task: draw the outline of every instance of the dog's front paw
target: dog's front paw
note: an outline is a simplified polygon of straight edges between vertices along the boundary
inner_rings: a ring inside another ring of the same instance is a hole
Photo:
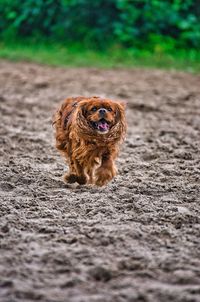
[[[65,174],[63,177],[64,181],[68,183],[73,183],[77,182],[77,175],[73,174]]]
[[[113,171],[111,170],[107,170],[103,169],[98,172],[100,173],[97,173],[96,178],[95,184],[98,186],[103,186],[107,184],[108,182],[112,180],[112,178],[117,174]]]
[[[78,176],[75,174],[65,174],[64,177],[64,181],[71,184],[74,183],[76,183],[77,181],[77,183],[82,185],[87,183],[87,180],[85,176]]]

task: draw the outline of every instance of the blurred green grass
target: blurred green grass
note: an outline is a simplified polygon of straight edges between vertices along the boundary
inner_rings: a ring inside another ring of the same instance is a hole
[[[156,47],[152,49],[133,49],[135,48],[125,49],[116,45],[104,51],[100,51],[86,48],[80,44],[74,44],[66,45],[53,42],[44,42],[24,40],[24,41],[19,40],[14,42],[0,42],[0,58],[15,61],[27,61],[56,66],[71,67],[87,67],[110,68],[132,68],[136,67],[145,68],[157,68],[171,70],[180,70],[197,73],[200,72],[200,51],[192,49],[178,49],[180,50],[172,49],[168,50],[164,48]]]

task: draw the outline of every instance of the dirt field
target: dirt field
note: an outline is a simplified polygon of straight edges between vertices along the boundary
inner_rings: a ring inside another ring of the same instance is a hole
[[[0,214],[0,302],[35,301],[62,302],[160,302],[164,301],[189,302],[200,301],[200,139],[200,76],[181,73],[152,70],[120,70],[68,69],[54,68],[25,63],[12,63],[0,61],[0,153],[1,161],[0,194],[1,199]],[[108,186],[101,188],[86,186],[68,186],[62,182],[61,177],[67,166],[54,147],[53,129],[51,125],[51,117],[60,102],[67,96],[99,95],[127,101],[128,134],[118,160],[119,174]]]

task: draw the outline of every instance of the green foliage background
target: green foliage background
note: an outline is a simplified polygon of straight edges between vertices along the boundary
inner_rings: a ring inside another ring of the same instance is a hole
[[[200,0],[168,0],[163,1],[155,0],[56,0],[0,0],[0,35],[1,39],[13,39],[13,37],[23,38],[27,37],[37,39],[51,39],[58,42],[71,43],[79,43],[88,47],[92,46],[98,49],[106,49],[114,45],[118,45],[124,48],[151,48],[155,49],[160,48],[169,51],[175,48],[189,48],[198,49],[200,45]]]

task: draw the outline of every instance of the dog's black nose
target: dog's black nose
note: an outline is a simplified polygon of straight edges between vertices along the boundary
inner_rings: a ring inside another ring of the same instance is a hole
[[[99,114],[102,116],[104,116],[106,112],[106,109],[104,108],[100,108],[99,110]]]

